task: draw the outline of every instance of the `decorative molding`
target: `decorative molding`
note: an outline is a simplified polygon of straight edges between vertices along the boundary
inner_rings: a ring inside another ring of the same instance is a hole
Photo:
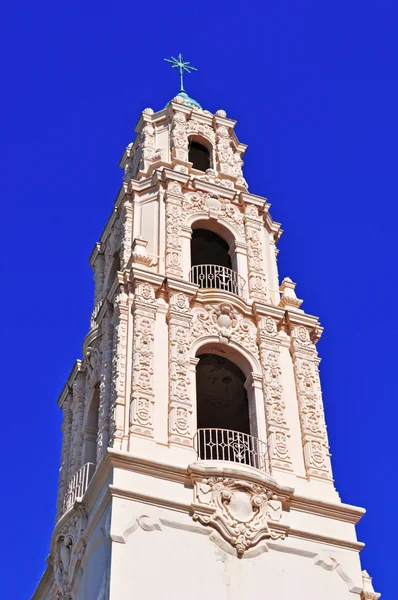
[[[316,349],[311,339],[310,331],[305,327],[301,325],[292,327],[290,352],[292,356],[299,410],[304,460],[307,476],[320,478],[329,481],[333,481],[331,469],[329,447],[326,429],[318,369],[319,361]]]
[[[266,279],[264,267],[264,256],[262,239],[263,235],[263,225],[262,218],[260,217],[258,208],[253,204],[246,204],[245,213],[245,233],[247,246],[249,289],[250,296],[263,302],[267,301]]]
[[[218,531],[226,541],[236,548],[238,556],[242,556],[245,551],[259,543],[263,539],[284,539],[286,528],[281,528],[280,523],[282,516],[282,503],[280,498],[271,490],[264,485],[260,485],[240,478],[216,477],[203,477],[193,474],[194,496],[194,501],[191,506],[193,520],[199,522],[203,525],[212,527]]]
[[[285,412],[286,407],[282,397],[283,392],[282,381],[282,372],[280,364],[280,341],[278,337],[277,321],[269,316],[261,318],[259,325],[259,343],[263,376],[263,384],[266,418],[268,447],[271,472],[276,468],[292,471],[292,465],[289,447],[289,440],[290,434]]]
[[[146,282],[136,282],[133,309],[133,364],[132,387],[130,411],[130,432],[149,437],[153,437],[154,378],[154,328],[156,316],[156,308],[155,295],[156,287]]]
[[[259,355],[257,343],[257,330],[252,320],[246,317],[231,304],[227,302],[213,303],[195,307],[192,312],[193,316],[191,332],[191,343],[207,335],[217,335],[221,343],[227,344],[232,341],[243,347],[250,353],[259,359]]]
[[[189,296],[181,292],[175,292],[170,294],[170,304],[168,316],[169,338],[169,442],[191,447],[193,434],[192,415],[193,411],[190,388],[190,353],[190,326],[192,317],[190,313]]]

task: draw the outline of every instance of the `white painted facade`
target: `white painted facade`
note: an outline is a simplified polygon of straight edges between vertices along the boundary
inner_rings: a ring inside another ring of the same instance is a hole
[[[33,600],[126,600],[131,598],[200,600],[205,595],[222,600],[236,600],[253,596],[260,598],[323,600],[378,600],[369,576],[361,568],[355,526],[365,510],[341,503],[333,482],[319,377],[316,344],[323,330],[317,318],[302,311],[292,280],[278,281],[276,244],[281,234],[280,224],[273,221],[266,199],[249,193],[242,171],[244,149],[234,133],[235,122],[220,110],[215,115],[190,105],[178,95],[163,111],[144,110],[136,127],[137,137],[123,154],[124,181],[107,225],[90,258],[96,284],[90,330],[83,343],[83,360],[76,362],[58,402],[64,414],[62,451],[57,514],[47,569],[33,596]],[[198,428],[200,419],[224,412],[233,420],[235,390],[217,398],[217,376],[205,390],[211,400],[204,410],[196,393],[198,365],[205,355],[216,361],[214,371],[232,363],[242,375],[248,413],[249,432],[228,427]],[[216,263],[204,271],[200,265],[192,270],[191,236],[204,230],[218,235],[229,247],[230,268]],[[203,146],[208,154],[209,168],[200,170],[191,159],[192,141]]]

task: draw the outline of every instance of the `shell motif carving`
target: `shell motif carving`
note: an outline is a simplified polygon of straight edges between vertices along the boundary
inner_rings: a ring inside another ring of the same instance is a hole
[[[194,490],[195,500],[192,506],[192,512],[193,520],[214,528],[234,547],[240,556],[251,547],[255,545],[262,539],[284,539],[285,535],[282,531],[276,531],[267,521],[278,523],[282,516],[282,503],[273,492],[260,485],[229,478],[213,477],[196,480]]]
[[[191,342],[193,342],[201,337],[208,335],[217,335],[222,343],[228,343],[232,341],[242,346],[251,353],[258,358],[257,333],[256,327],[250,320],[246,318],[229,303],[225,303],[216,304],[209,304],[202,307],[196,307],[193,311],[193,318],[191,330]]]

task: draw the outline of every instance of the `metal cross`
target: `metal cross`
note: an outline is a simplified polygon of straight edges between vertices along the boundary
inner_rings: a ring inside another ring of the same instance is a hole
[[[192,71],[197,71],[197,69],[191,66],[189,66],[190,62],[183,61],[181,53],[179,54],[177,59],[173,57],[170,59],[163,59],[167,62],[171,63],[173,68],[178,68],[180,75],[180,92],[184,92],[183,79],[183,72],[185,71],[189,73]]]

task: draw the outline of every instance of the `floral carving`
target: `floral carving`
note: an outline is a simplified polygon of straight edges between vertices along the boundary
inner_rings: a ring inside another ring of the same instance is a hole
[[[58,534],[55,542],[53,554],[51,558],[53,563],[55,583],[56,585],[55,597],[64,600],[69,600],[72,598],[71,593],[73,582],[74,574],[83,556],[85,549],[85,544],[81,537],[83,533],[85,525],[85,517],[83,512],[79,511],[69,519]]]
[[[247,205],[245,213],[245,225],[247,248],[249,279],[249,287],[251,295],[262,300],[266,300],[266,280],[265,276],[262,237],[262,222],[259,216],[257,207],[253,205]]]
[[[166,198],[166,269],[167,273],[182,276],[182,256],[181,239],[183,219],[181,183],[171,180],[168,184],[168,190]]]
[[[319,361],[315,347],[311,340],[309,331],[303,326],[294,327],[291,346],[299,408],[302,440],[306,470],[308,475],[328,479],[332,478],[329,454],[329,449],[324,416],[318,369]]]
[[[199,191],[193,193],[189,193],[184,196],[183,203],[184,215],[204,214],[215,219],[220,219],[228,223],[243,239],[244,237],[244,231],[243,216],[238,207],[233,204],[230,200],[221,197],[216,194]]]
[[[260,329],[259,341],[263,376],[263,384],[266,414],[267,418],[267,432],[270,463],[271,469],[275,467],[287,470],[292,470],[291,460],[288,446],[289,430],[286,419],[285,412],[286,407],[283,399],[282,372],[280,365],[280,343],[277,334],[276,322],[268,316],[262,322]]]
[[[130,411],[130,432],[153,437],[153,424],[152,420],[154,399],[153,379],[154,341],[154,326],[156,314],[156,309],[154,305],[154,289],[149,283],[142,283],[137,286],[134,310],[133,368],[132,397]]]
[[[243,162],[239,151],[234,148],[228,128],[224,125],[218,125],[216,128],[216,148],[220,174],[221,173],[236,178],[236,183],[242,187],[247,187],[247,183],[243,177],[242,170]]]
[[[285,533],[275,530],[270,522],[278,522],[282,515],[282,503],[273,492],[260,485],[230,478],[216,477],[196,479],[194,489],[194,502],[192,506],[193,519],[207,526],[211,526],[219,532],[225,540],[235,547],[238,555],[240,555],[263,539],[284,539]]]
[[[190,397],[190,376],[189,372],[190,366],[189,350],[190,346],[190,322],[192,317],[189,313],[189,298],[182,293],[174,293],[170,300],[170,309],[168,318],[169,324],[169,366],[170,372],[169,387],[169,437],[171,442],[186,445],[191,445],[192,434],[191,429],[191,423],[192,407]]]
[[[219,304],[209,304],[202,307],[196,307],[193,312],[193,317],[191,335],[192,342],[206,335],[217,335],[222,343],[229,343],[229,341],[233,341],[242,346],[258,358],[258,347],[256,341],[256,328],[250,319],[246,318],[229,303],[223,303]]]

